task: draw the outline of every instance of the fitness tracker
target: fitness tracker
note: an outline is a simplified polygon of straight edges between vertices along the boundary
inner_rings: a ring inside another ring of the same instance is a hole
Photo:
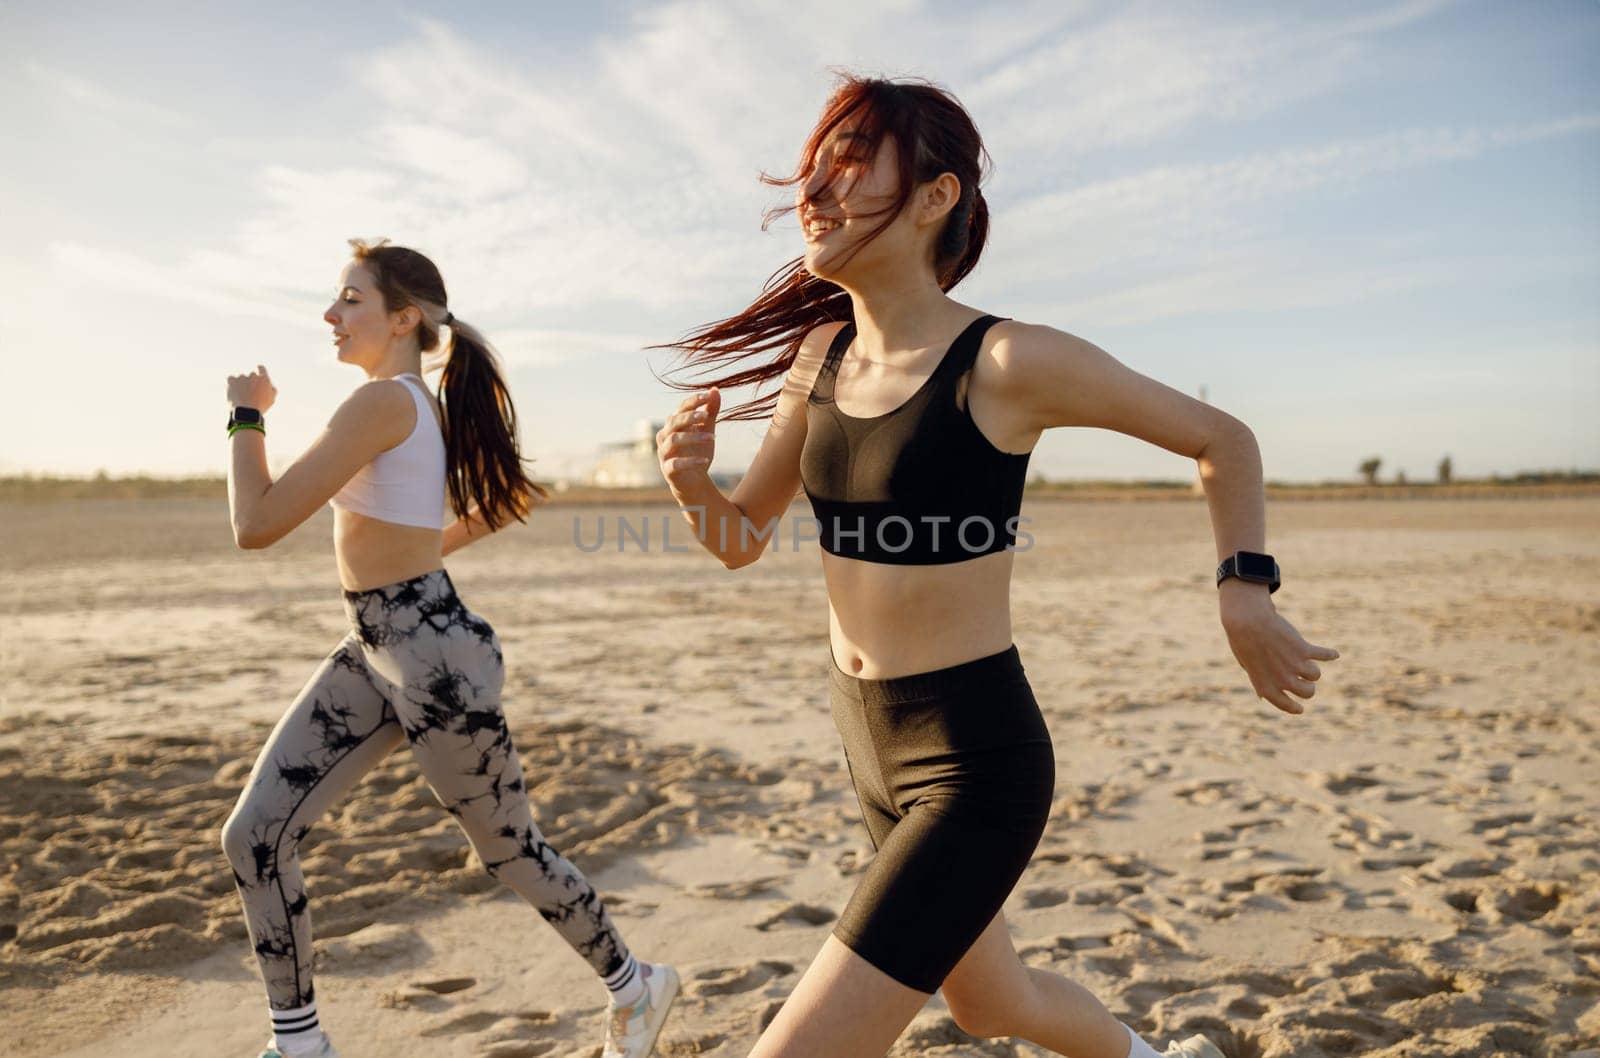
[[[1248,582],[1263,583],[1269,585],[1269,595],[1280,587],[1280,570],[1272,555],[1240,550],[1227,558],[1217,567],[1216,578],[1219,587],[1226,578],[1233,576]]]
[[[228,433],[230,437],[239,429],[253,429],[264,433],[264,416],[258,409],[242,406],[235,406],[230,411],[227,426]]]

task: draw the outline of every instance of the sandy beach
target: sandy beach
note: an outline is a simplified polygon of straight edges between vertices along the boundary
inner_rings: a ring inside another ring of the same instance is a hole
[[[1055,740],[1058,782],[1050,827],[1005,910],[1024,961],[1077,979],[1153,1042],[1205,1031],[1233,1058],[1563,1056],[1600,1044],[1600,498],[1269,502],[1268,541],[1286,576],[1273,602],[1310,640],[1340,649],[1303,716],[1287,716],[1255,697],[1218,624],[1212,536],[1204,502],[1026,502],[1034,546],[1016,559],[1013,635]],[[344,629],[325,512],[265,553],[233,549],[224,505],[210,499],[0,503],[10,610],[0,629],[0,847],[0,1052],[22,1058],[254,1058],[268,1035],[266,1002],[218,833],[266,733]],[[814,543],[730,573],[702,553],[662,549],[661,526],[688,540],[670,507],[554,506],[447,562],[465,601],[498,629],[507,661],[506,709],[542,828],[598,885],[638,954],[678,965],[686,986],[658,1054],[743,1056],[819,947],[870,854],[827,709],[827,606]],[[319,1013],[345,1058],[591,1058],[599,1053],[605,995],[584,964],[535,913],[486,874],[401,747],[314,828],[302,849],[317,945]],[[1042,1055],[1029,1043],[966,1037],[935,995],[892,1053],[898,1057]],[[650,549],[615,543],[619,518],[650,529]]]

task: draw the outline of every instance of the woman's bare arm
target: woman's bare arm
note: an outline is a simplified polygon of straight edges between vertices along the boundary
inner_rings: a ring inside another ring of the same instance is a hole
[[[786,378],[767,432],[748,470],[727,497],[709,479],[709,461],[714,448],[715,415],[720,405],[720,394],[696,394],[685,401],[657,435],[661,467],[678,503],[701,545],[732,570],[754,562],[766,551],[778,523],[800,490],[800,459],[806,432],[806,402],[829,344],[841,325],[827,324],[812,329],[803,340]],[[710,418],[695,419],[698,412]]]
[[[1008,323],[994,346],[998,386],[1034,429],[1060,426],[1096,427],[1117,431],[1196,460],[1209,507],[1218,562],[1239,550],[1266,551],[1265,501],[1261,455],[1252,430],[1231,415],[1128,368],[1094,344],[1050,327]],[[1234,652],[1259,695],[1288,713],[1304,711],[1285,691],[1311,698],[1320,670],[1313,659],[1336,660],[1338,651],[1309,644],[1272,606],[1267,585],[1230,578],[1219,585],[1220,616]]]
[[[257,430],[238,430],[231,439],[229,490],[231,519],[236,542],[240,548],[255,549],[272,545],[316,512],[363,466],[375,456],[401,442],[415,425],[416,407],[399,383],[380,380],[361,385],[336,411],[325,430],[299,458],[274,482],[267,466],[265,435]],[[264,369],[243,379],[258,379],[256,384],[236,387],[230,379],[230,394],[236,404],[263,409],[273,403]]]

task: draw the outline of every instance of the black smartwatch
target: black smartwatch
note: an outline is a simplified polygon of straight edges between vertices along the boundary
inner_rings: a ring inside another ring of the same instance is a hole
[[[242,406],[235,406],[230,411],[227,425],[230,430],[237,425],[246,424],[264,426],[264,417],[261,411],[254,408]]]
[[[1223,560],[1216,570],[1216,579],[1219,587],[1226,578],[1233,576],[1248,582],[1263,583],[1269,585],[1269,595],[1280,587],[1280,569],[1272,555],[1241,550]]]

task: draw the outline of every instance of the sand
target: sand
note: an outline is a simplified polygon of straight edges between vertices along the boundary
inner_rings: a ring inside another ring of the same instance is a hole
[[[1218,625],[1209,521],[1203,502],[1028,502],[1035,548],[1016,559],[1014,636],[1056,742],[1058,783],[1051,825],[1005,910],[1024,961],[1072,976],[1156,1044],[1205,1031],[1232,1057],[1568,1055],[1600,1044],[1600,498],[1271,503],[1268,539],[1286,574],[1275,604],[1311,641],[1339,648],[1304,716],[1287,716],[1255,698]],[[0,502],[10,612],[0,627],[0,1020],[0,1053],[23,1058],[254,1058],[267,1035],[266,1005],[218,834],[263,736],[343,629],[324,513],[267,553],[236,552],[215,500]],[[814,544],[730,573],[702,554],[662,551],[663,507],[545,508],[534,522],[451,557],[450,570],[467,603],[497,626],[507,655],[507,711],[542,827],[596,881],[635,950],[679,965],[686,987],[657,1053],[742,1057],[819,947],[870,854],[826,707],[826,605]],[[401,747],[316,826],[302,848],[316,935],[319,1011],[345,1058],[418,1054],[518,1058],[598,1055],[604,995],[584,965],[532,911],[488,877]],[[1030,1043],[966,1037],[936,995],[893,1051],[896,1056],[1039,1055]],[[650,525],[652,551],[614,543],[617,518]],[[608,546],[586,554],[573,538],[592,544],[603,516]]]

